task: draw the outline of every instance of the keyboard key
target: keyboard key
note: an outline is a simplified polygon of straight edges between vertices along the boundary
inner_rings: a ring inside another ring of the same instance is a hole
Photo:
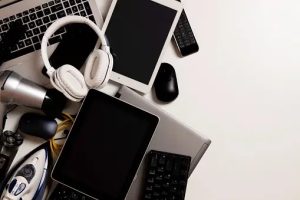
[[[39,38],[37,36],[33,36],[35,37],[32,37],[32,42],[35,43],[39,42]]]
[[[29,13],[33,13],[35,10],[36,9],[33,8],[29,9]]]
[[[9,30],[7,29],[9,28],[7,24],[4,24],[1,26],[2,30],[3,31]]]
[[[52,13],[59,11],[63,9],[63,5],[61,3],[56,5],[55,5],[50,8]]]
[[[56,14],[52,14],[51,13],[50,18],[51,21],[55,21],[57,19]]]
[[[39,50],[41,48],[41,44],[40,43],[36,43],[35,45],[34,43],[34,48],[35,50]]]
[[[75,0],[71,0],[69,1],[72,6],[75,5]]]
[[[9,19],[11,21],[15,20],[16,17],[13,15],[14,16],[10,16]]]
[[[37,17],[35,13],[30,14],[29,16],[31,20],[32,21],[36,19]]]
[[[171,171],[173,168],[173,164],[172,160],[168,160],[166,164],[166,171]]]
[[[49,8],[45,8],[47,9],[44,9],[44,13],[45,15],[49,15],[51,12]]]
[[[75,6],[72,7],[73,12],[77,12],[78,10],[79,9]]]
[[[4,23],[8,23],[9,22],[9,18],[4,18],[3,21]]]
[[[50,6],[53,6],[54,5],[54,1],[52,1],[48,2],[49,7]]]
[[[27,38],[29,38],[33,36],[33,32],[30,30],[28,30],[25,34]]]
[[[2,19],[1,21],[0,19],[0,25],[4,24],[3,23]]]
[[[58,11],[57,16],[58,18],[62,18],[62,17],[66,16],[65,10],[64,12],[63,10],[59,12]]]
[[[79,4],[78,7],[79,10],[83,10],[84,9],[83,4]]]
[[[38,37],[41,42],[44,34],[40,34]]]
[[[50,45],[54,44],[58,42],[60,42],[60,40],[61,40],[59,36],[54,36],[56,37],[53,37],[49,39],[49,43]]]
[[[29,22],[29,18],[30,17],[26,16],[24,17],[23,18],[23,23],[25,23]]]
[[[48,7],[48,3],[44,3],[43,5],[42,3],[42,8],[47,8]]]
[[[81,10],[80,15],[84,17],[87,16],[86,12],[84,11],[82,11]]]
[[[55,3],[60,3],[62,1],[60,0],[55,0]]]
[[[42,11],[38,11],[37,13],[37,17],[40,18],[44,16],[44,13]]]
[[[63,3],[65,8],[68,8],[70,6],[69,1],[68,3],[67,1]]]
[[[41,19],[37,19],[35,22],[37,26],[41,26],[43,23]]]
[[[19,41],[21,42],[18,42],[18,47],[21,48],[25,47],[25,45],[23,41]]]
[[[95,22],[95,20],[93,16],[91,16],[93,15],[89,16],[89,19],[94,22]]]
[[[72,10],[69,8],[66,9],[67,15],[71,15],[72,14]]]
[[[30,29],[33,29],[35,27],[35,23],[34,22],[30,22],[28,25]]]
[[[40,11],[41,10],[41,6],[37,6],[35,9],[36,11]]]
[[[40,28],[41,32],[45,32],[47,29],[48,28],[44,25],[43,24]]]
[[[88,2],[85,2],[84,4],[86,11],[88,15],[92,14],[92,12],[90,6]]]
[[[16,13],[16,18],[18,18],[22,17],[22,13],[18,13],[17,15]]]
[[[28,46],[32,44],[31,40],[30,39],[26,39],[25,41],[25,45]]]
[[[36,35],[40,33],[40,32],[39,28],[37,28],[33,29],[34,36],[35,35]]]
[[[61,34],[66,32],[65,28],[63,27],[59,29],[55,32],[56,35]]]
[[[29,14],[28,10],[27,10],[23,12],[23,14],[24,16]]]
[[[49,22],[50,22],[50,20],[48,16],[44,16],[46,17],[42,17],[44,18],[42,19],[45,24]]]
[[[166,161],[166,157],[164,155],[160,157],[158,161],[158,162],[160,165],[164,165]]]

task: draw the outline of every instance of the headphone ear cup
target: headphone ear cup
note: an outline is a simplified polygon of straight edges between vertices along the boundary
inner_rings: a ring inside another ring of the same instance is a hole
[[[56,74],[55,80],[57,85],[71,96],[76,99],[81,99],[85,97],[88,91],[84,78],[80,71],[78,70],[74,67],[68,64],[66,64],[57,69]]]
[[[84,75],[85,81],[89,88],[96,88],[102,86],[102,85],[107,82],[105,81],[107,77],[110,73],[109,72],[110,60],[108,54],[104,51],[100,49],[95,49],[89,56],[87,60]]]

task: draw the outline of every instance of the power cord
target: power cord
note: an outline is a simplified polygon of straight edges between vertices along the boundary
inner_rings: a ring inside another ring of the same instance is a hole
[[[63,146],[63,142],[57,142],[65,139],[66,139],[68,133],[72,125],[73,125],[74,119],[71,115],[66,113],[62,113],[62,118],[63,118],[61,122],[59,124],[58,122],[58,127],[55,135],[50,141],[50,146],[52,154],[53,157],[56,158],[60,152]],[[56,137],[56,136],[61,133],[63,133],[63,137]]]

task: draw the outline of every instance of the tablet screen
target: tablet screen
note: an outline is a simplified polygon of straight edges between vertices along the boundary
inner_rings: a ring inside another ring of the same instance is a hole
[[[114,64],[113,71],[125,76],[143,83],[148,84],[151,78],[163,48],[176,15],[178,11],[149,0],[118,0],[116,4],[108,25],[105,33],[109,41],[114,58]]]
[[[123,200],[127,192],[144,154],[158,122],[158,118],[155,116],[112,97],[104,94],[95,90],[91,90],[87,96],[84,102],[73,126],[63,149],[52,173],[54,179],[95,198],[109,200]]]

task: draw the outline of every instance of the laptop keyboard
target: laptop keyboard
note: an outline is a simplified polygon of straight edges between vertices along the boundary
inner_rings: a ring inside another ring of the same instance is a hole
[[[2,38],[9,29],[11,22],[15,22],[21,25],[25,25],[27,31],[25,33],[21,38],[18,43],[11,48],[11,52],[6,56],[5,61],[27,54],[40,49],[40,44],[43,36],[48,27],[56,20],[63,17],[67,15],[77,15],[89,18],[90,19],[95,22],[90,5],[89,6],[88,0],[53,0],[38,6],[30,9],[3,19],[0,19],[0,38],[2,41]],[[49,40],[49,45],[59,42],[62,38],[62,36],[66,33],[66,29],[62,28],[55,32],[55,33]]]

